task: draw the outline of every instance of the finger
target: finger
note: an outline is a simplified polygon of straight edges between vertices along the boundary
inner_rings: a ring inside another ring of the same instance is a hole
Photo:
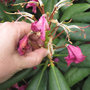
[[[31,32],[31,24],[24,22],[14,22],[15,30],[17,30],[17,35],[18,33],[19,38],[21,38],[25,35]]]
[[[30,68],[35,66],[41,63],[42,59],[46,56],[47,56],[48,52],[46,49],[42,48],[41,48],[39,49],[38,49],[34,51],[29,53],[25,56],[19,56],[19,62],[18,60],[19,64],[19,67],[23,69],[26,68]]]

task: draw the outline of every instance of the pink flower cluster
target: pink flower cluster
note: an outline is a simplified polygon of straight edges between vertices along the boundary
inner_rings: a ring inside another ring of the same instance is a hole
[[[59,62],[59,58],[54,58],[54,62]]]
[[[68,45],[67,47],[69,55],[66,57],[65,58],[68,65],[69,67],[72,62],[76,63],[76,64],[81,62],[84,61],[86,56],[83,55],[80,48],[77,46],[76,47],[72,45]]]
[[[39,20],[40,21],[35,21],[35,22],[31,24],[31,29],[35,32],[40,32],[41,33],[41,37],[40,35],[41,39],[41,40],[45,41],[45,34],[46,30],[50,30],[48,23],[44,15],[42,15]]]
[[[34,3],[28,3],[26,7],[26,8],[33,7],[32,12],[36,13],[37,12],[36,8],[37,10],[37,5]],[[38,2],[38,0],[29,0],[32,1]]]
[[[24,55],[29,48],[30,50],[30,45],[28,43],[28,36],[26,34],[19,42],[19,44],[18,51],[20,55]]]

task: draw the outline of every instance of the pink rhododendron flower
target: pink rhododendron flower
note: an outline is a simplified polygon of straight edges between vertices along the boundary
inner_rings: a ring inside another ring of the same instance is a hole
[[[28,3],[26,7],[26,8],[33,7],[32,12],[36,13],[37,12],[36,8],[37,10],[37,6],[36,3]],[[38,2],[38,0],[29,0],[32,1]]]
[[[65,58],[68,65],[69,66],[72,62],[76,63],[80,63],[80,62],[84,61],[86,56],[83,55],[80,48],[77,46],[76,47],[72,45],[68,45],[67,47],[69,55],[66,57]]]
[[[13,88],[17,88],[18,90],[19,87],[17,83],[12,86]]]
[[[30,45],[28,43],[28,36],[26,34],[19,42],[19,46],[18,51],[20,55],[24,55],[27,50],[30,49]]]
[[[12,87],[17,89],[20,90],[26,90],[27,86],[28,85],[23,85],[19,87],[17,83],[12,86]]]
[[[18,90],[26,90],[27,86],[28,85],[22,85],[21,88],[20,86]]]
[[[59,62],[59,58],[55,58],[54,61],[55,62]]]
[[[35,66],[32,68],[35,70],[38,68]]]
[[[40,17],[39,21],[35,21],[35,22],[31,24],[31,29],[35,32],[40,32],[41,34],[41,36],[40,36],[43,41],[45,41],[45,32],[46,30],[50,30],[48,23],[44,15]]]

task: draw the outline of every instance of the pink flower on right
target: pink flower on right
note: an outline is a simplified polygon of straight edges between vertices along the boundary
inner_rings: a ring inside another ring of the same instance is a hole
[[[70,66],[70,64],[74,62],[75,64],[76,62],[76,64],[84,61],[86,57],[86,56],[83,55],[81,50],[77,45],[76,47],[72,45],[68,44],[70,45],[67,45],[67,47],[69,55],[63,59],[66,59],[67,65]]]

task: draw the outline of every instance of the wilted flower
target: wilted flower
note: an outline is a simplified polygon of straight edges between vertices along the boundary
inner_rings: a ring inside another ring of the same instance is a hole
[[[33,7],[33,8],[32,12],[36,13],[37,12],[36,8],[37,10],[37,6],[36,3],[28,3],[26,7],[26,8]],[[38,0],[30,0],[33,1],[38,2]]]
[[[35,70],[38,68],[35,66],[32,68]]]
[[[55,62],[59,62],[59,58],[55,58],[54,61]]]
[[[45,41],[45,32],[46,30],[50,30],[48,23],[44,15],[40,17],[39,21],[35,21],[35,22],[31,24],[31,29],[35,32],[40,32],[41,34],[41,36],[40,36],[43,41]]]
[[[12,87],[17,89],[20,90],[26,90],[27,85],[23,85],[19,87],[17,83],[12,86]]]
[[[26,34],[19,42],[19,46],[18,51],[20,55],[24,55],[25,53],[30,47],[28,43],[28,36]]]
[[[18,90],[26,90],[27,86],[28,85],[22,85],[21,88],[20,86]]]
[[[84,61],[86,56],[83,55],[80,48],[77,46],[76,47],[72,45],[67,45],[67,47],[69,55],[66,57],[65,58],[68,65],[69,66],[72,62],[76,63],[80,63],[80,62]]]

